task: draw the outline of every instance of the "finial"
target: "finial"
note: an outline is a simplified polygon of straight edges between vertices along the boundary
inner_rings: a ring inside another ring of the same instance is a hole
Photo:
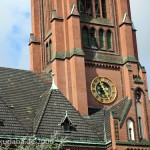
[[[55,75],[52,71],[51,75],[52,79],[52,85],[51,89],[55,90],[58,89],[58,88],[55,83],[54,78]]]
[[[68,115],[66,110],[66,112],[66,118]]]

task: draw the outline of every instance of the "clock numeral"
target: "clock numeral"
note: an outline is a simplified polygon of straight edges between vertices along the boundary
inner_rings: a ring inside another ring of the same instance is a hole
[[[99,96],[97,94],[96,99],[99,99]]]
[[[92,83],[92,88],[95,88],[96,86],[96,84]]]
[[[98,83],[98,79],[96,79],[95,78],[94,83]]]
[[[96,90],[92,90],[93,93],[96,93]]]
[[[105,79],[103,78],[101,78],[101,81],[105,81]]]

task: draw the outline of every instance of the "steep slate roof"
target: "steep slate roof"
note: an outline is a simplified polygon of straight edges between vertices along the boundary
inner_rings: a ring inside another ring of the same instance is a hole
[[[121,127],[130,109],[132,103],[131,99],[125,98],[125,99],[117,103],[111,107],[107,108],[104,110],[103,108],[101,109],[90,108],[89,112],[91,112],[90,117],[90,119],[87,119],[87,121],[90,125],[91,123],[92,128],[97,131],[97,134],[101,137],[99,138],[104,139],[104,129],[105,127],[107,141],[109,141],[111,140],[110,123],[110,113],[112,113],[113,117],[119,119],[120,123],[120,125]],[[105,126],[104,124],[105,121]]]
[[[28,71],[15,69],[5,68],[0,67],[0,94],[1,98],[5,104],[14,114],[14,115],[19,121],[23,126],[25,130],[29,133],[31,133],[33,129],[33,123],[34,113],[36,109],[39,102],[40,94],[41,96],[44,92],[46,90],[51,86],[49,78],[49,74],[47,78],[47,75],[43,73],[39,74]],[[7,120],[7,118],[4,119]]]
[[[0,67],[0,122],[2,121],[4,123],[4,127],[0,125],[0,135],[13,135],[24,136],[28,135],[45,138],[49,138],[53,135],[56,130],[60,137],[64,137],[68,140],[73,141],[80,141],[90,143],[87,141],[99,143],[103,143],[111,141],[110,129],[110,125],[109,121],[110,117],[110,112],[115,112],[115,116],[119,118],[121,123],[123,123],[132,103],[127,98],[121,101],[112,107],[106,109],[104,114],[104,109],[89,109],[89,118],[83,118],[75,109],[67,99],[63,96],[59,90],[51,90],[51,79],[50,74],[40,73],[36,73],[29,71],[15,69],[5,68]],[[64,131],[63,127],[61,124],[62,119],[66,116],[66,111],[69,118],[74,129],[69,132]],[[107,141],[104,142],[104,117],[105,119],[105,125]]]
[[[57,131],[59,135],[66,138],[70,140],[77,140],[88,141],[86,140],[94,141],[98,141],[100,140],[98,136],[89,126],[83,118],[75,109],[65,97],[61,94],[59,90],[53,90],[47,93],[47,101],[44,100],[46,107],[45,108],[41,118],[41,122],[39,124],[36,135],[39,136],[44,137],[42,136],[49,137],[50,137],[50,135],[54,134],[54,131]],[[64,131],[60,125],[61,120],[65,117],[66,113],[67,110],[67,113],[74,126],[74,130],[73,130],[69,132],[64,132]]]

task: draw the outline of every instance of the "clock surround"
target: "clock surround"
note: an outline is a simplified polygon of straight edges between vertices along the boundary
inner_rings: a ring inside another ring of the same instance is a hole
[[[111,80],[105,77],[97,77],[93,79],[91,83],[91,92],[95,99],[101,103],[105,104],[109,104],[113,102],[116,98],[117,94],[117,90],[116,87]]]

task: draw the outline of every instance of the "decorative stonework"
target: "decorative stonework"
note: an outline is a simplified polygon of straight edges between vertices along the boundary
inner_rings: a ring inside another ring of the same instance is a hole
[[[85,65],[90,67],[94,67],[98,68],[96,67],[100,68],[104,68],[115,69],[119,70],[120,68],[121,67],[117,65],[107,64],[101,63],[89,62],[85,62]]]

